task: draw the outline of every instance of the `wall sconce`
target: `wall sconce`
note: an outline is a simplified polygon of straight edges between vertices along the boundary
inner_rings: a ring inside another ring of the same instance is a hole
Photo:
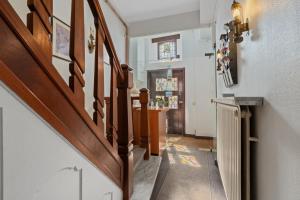
[[[243,15],[243,10],[241,4],[235,0],[234,0],[232,6],[231,5],[231,10],[233,18],[233,21],[232,21],[225,25],[228,26],[230,30],[234,32],[234,42],[237,43],[241,43],[243,40],[243,35],[242,37],[243,32],[248,32],[249,35],[249,24],[248,19],[247,17],[246,22],[244,22]]]
[[[92,52],[93,54],[96,45],[95,32],[93,28],[91,26],[90,29],[90,33],[88,41],[88,47],[90,55]]]

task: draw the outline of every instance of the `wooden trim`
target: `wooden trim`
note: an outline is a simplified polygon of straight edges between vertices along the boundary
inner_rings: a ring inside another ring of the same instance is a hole
[[[104,133],[104,121],[103,123],[104,114],[103,110],[104,104],[104,65],[103,56],[104,58],[103,49],[103,40],[101,30],[97,22],[96,24],[96,45],[95,58],[94,85],[94,97],[95,99],[94,104],[94,108],[93,119],[94,121],[101,130],[103,130],[103,135]]]
[[[83,75],[85,71],[85,53],[84,30],[84,5],[83,0],[72,0],[71,23],[70,47],[70,58],[73,60],[70,64],[70,69],[71,75],[69,79],[69,85],[76,97],[78,102],[82,106],[84,106],[85,96],[83,88],[84,86],[82,80],[84,80]]]
[[[36,12],[32,12],[27,15],[27,24],[28,28],[31,32],[34,37],[38,43],[39,43],[47,57],[47,58],[50,62],[52,58],[52,48],[51,37],[51,33],[49,33],[43,24],[41,20],[38,16]]]
[[[118,148],[118,142],[117,144],[118,136],[117,132],[118,130],[118,114],[121,114],[119,113],[118,112],[118,93],[117,84],[118,78],[116,68],[113,67],[114,65],[113,59],[111,59],[111,78],[110,97],[110,115],[109,113],[110,121],[110,128],[109,132],[108,139],[113,148],[117,150]]]
[[[157,43],[171,41],[180,39],[180,34],[175,34],[177,35],[163,36],[165,37],[154,38],[152,39],[152,43]]]
[[[28,4],[27,2],[29,8],[32,12],[36,12],[38,16],[39,16],[45,27],[49,33],[52,33],[52,28],[51,21],[49,20],[52,15],[52,13],[49,13],[47,9],[44,5],[44,3],[40,0],[28,0]]]
[[[84,4],[83,0],[72,0],[72,8],[71,25],[70,46],[70,56],[73,61],[76,62],[82,73],[86,72],[85,71],[85,48],[84,27]]]
[[[93,14],[99,18],[99,21],[104,33],[104,42],[108,53],[111,58],[113,58],[113,62],[116,64],[112,67],[114,67],[118,73],[121,79],[124,79],[124,76],[123,71],[116,52],[109,30],[106,23],[104,15],[99,2],[98,0],[88,0],[89,3],[92,10]]]
[[[123,164],[117,151],[113,149],[105,137],[97,137],[101,132],[85,110],[77,101],[75,96],[56,70],[54,66],[45,58],[46,56],[27,28],[8,2],[8,0],[0,1],[0,38],[7,38],[0,46],[1,71],[0,76],[4,83],[9,87],[50,124],[61,134],[68,140],[92,162],[118,185],[122,187],[122,174]],[[26,65],[26,70],[23,69]]]
[[[42,0],[42,2],[46,9],[49,15],[52,15],[53,11],[53,0]]]
[[[46,55],[47,55],[47,59],[51,62],[52,62],[52,43],[51,41],[52,27],[51,23],[49,19],[51,19],[52,13],[48,12],[48,11],[44,5],[40,0],[28,0],[27,4],[29,8],[31,11],[27,16],[27,26],[30,31],[37,42],[41,47]],[[52,4],[52,0],[49,0],[49,2],[47,2]]]

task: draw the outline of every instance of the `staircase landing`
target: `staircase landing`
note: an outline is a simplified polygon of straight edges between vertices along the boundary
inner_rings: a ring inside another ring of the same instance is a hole
[[[131,198],[131,200],[150,200],[155,184],[159,170],[161,164],[162,158],[159,156],[151,156],[149,160],[144,160],[143,157],[144,153],[144,149],[138,147],[134,149],[134,179],[133,194]]]

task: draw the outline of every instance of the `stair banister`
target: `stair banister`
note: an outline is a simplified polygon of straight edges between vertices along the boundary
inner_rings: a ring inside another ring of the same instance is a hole
[[[148,106],[149,102],[149,90],[145,88],[144,88],[140,90],[140,101],[141,107],[140,126],[141,145],[141,147],[146,149],[146,154],[145,152],[144,158],[145,160],[149,160],[151,152],[150,130],[149,123],[149,114],[148,110],[149,110]]]
[[[85,71],[84,60],[84,19],[83,0],[72,0],[71,41],[70,55],[72,62],[70,66],[70,81],[68,86],[51,62],[52,51],[52,44],[44,43],[51,33],[52,25],[45,23],[36,23],[45,18],[49,19],[53,14],[52,0],[42,1],[28,0],[32,18],[29,17],[29,25],[28,29],[7,0],[2,0],[0,4],[0,38],[8,39],[0,46],[0,60],[1,70],[0,79],[42,117],[94,164],[123,189],[125,200],[129,200],[132,193],[133,164],[132,147],[132,117],[130,93],[132,86],[132,70],[126,65],[120,65],[119,61],[98,0],[88,0],[96,22],[96,44],[94,96],[94,114],[92,120],[84,108],[84,94],[83,89],[85,82],[83,75]],[[103,110],[104,105],[103,82],[103,43],[106,47],[109,55],[112,72],[111,96],[109,98],[108,131],[108,142],[105,137],[103,119],[104,115]],[[44,34],[43,27],[48,31]],[[39,12],[44,12],[42,18]],[[43,36],[42,40],[36,36]]]
[[[119,154],[124,163],[123,186],[123,200],[129,200],[133,192],[133,143],[132,145],[133,139],[132,114],[131,97],[131,91],[130,91],[133,86],[133,78],[132,69],[127,66],[129,65],[122,65],[123,75],[124,73],[124,79],[118,76],[118,146]]]

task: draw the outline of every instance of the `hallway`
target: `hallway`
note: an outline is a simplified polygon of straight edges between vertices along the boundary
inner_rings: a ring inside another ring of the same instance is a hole
[[[212,145],[211,141],[203,139],[197,139],[173,135],[169,136],[168,145],[168,152],[170,163],[170,168],[158,196],[157,200],[226,200],[218,170],[214,164],[214,155],[209,150]]]

